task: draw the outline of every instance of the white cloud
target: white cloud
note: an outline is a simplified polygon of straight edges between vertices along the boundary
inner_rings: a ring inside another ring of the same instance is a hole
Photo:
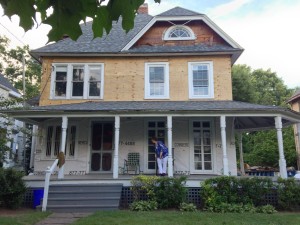
[[[154,0],[147,0],[144,2],[148,3],[149,14],[154,16],[155,15],[156,15],[171,9],[177,6],[182,6],[183,2],[182,0],[162,0],[160,4],[154,2]]]
[[[218,17],[222,17],[232,13],[236,11],[245,5],[252,2],[254,0],[232,0],[232,1],[219,5],[216,7],[210,10],[208,10],[208,13],[210,17],[214,18]]]
[[[24,29],[19,26],[19,17],[17,16],[12,16],[11,21],[7,16],[3,16],[4,13],[2,8],[0,6],[0,34],[3,35],[7,36],[11,41],[10,45],[11,47],[22,46],[23,44],[24,43],[29,45],[31,49],[34,49],[42,46],[46,44],[48,40],[47,36],[46,35],[49,31],[51,27],[48,25],[44,25],[37,26],[37,25],[33,28],[25,33]]]
[[[300,43],[299,45],[300,35],[299,23],[300,19],[300,3],[292,5],[282,4],[278,4],[281,2],[274,2],[274,4],[269,4],[266,9],[257,13],[253,12],[238,18],[232,17],[228,19],[222,19],[215,21],[226,32],[243,47],[246,49],[237,62],[238,63],[250,65],[254,69],[262,68],[265,69],[270,69],[283,79],[286,85],[293,87],[300,86],[300,74],[298,65],[299,61]]]

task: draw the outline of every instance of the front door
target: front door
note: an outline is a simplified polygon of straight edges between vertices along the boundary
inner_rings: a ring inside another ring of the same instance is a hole
[[[113,143],[113,123],[111,122],[93,122],[92,125],[91,138],[92,136],[91,145],[91,150],[90,171],[92,172],[111,171],[112,169],[112,165]]]
[[[211,121],[193,121],[192,124],[192,145],[193,149],[191,157],[191,171],[195,173],[200,172],[200,173],[205,172],[212,172],[213,167],[212,162],[213,164],[212,149],[212,126]]]

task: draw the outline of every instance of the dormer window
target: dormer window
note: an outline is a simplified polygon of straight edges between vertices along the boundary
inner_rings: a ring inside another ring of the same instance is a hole
[[[167,29],[164,35],[164,40],[194,40],[195,38],[194,31],[193,33],[192,29],[186,26],[180,25],[176,25]]]

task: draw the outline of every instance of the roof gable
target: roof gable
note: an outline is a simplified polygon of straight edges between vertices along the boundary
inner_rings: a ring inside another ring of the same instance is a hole
[[[205,55],[209,52],[217,52],[217,54],[228,54],[232,56],[232,64],[237,59],[244,49],[240,46],[207,17],[206,15],[195,12],[180,7],[176,7],[154,17],[147,14],[138,14],[135,19],[134,28],[127,33],[122,28],[122,19],[115,23],[113,25],[112,29],[108,35],[104,34],[102,38],[97,38],[93,39],[92,22],[81,25],[83,33],[76,42],[68,38],[64,39],[53,44],[50,44],[41,48],[31,51],[31,55],[37,59],[38,59],[42,56],[74,56],[78,57],[87,56],[122,56],[151,55],[158,53],[170,54],[173,53],[182,54]],[[168,22],[177,22],[200,21],[205,24],[215,33],[218,38],[223,39],[225,44],[218,42],[216,46],[209,45],[205,46],[195,46],[198,45],[203,45],[203,43],[198,43],[194,44],[195,48],[189,48],[185,45],[179,46],[180,48],[172,47],[172,49],[162,46],[153,48],[152,43],[151,42],[147,48],[141,48],[137,49],[135,45],[148,30],[158,22]],[[205,48],[205,52],[201,50]]]

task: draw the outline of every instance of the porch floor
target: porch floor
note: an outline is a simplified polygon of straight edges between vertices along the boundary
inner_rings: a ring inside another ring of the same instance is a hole
[[[115,180],[112,173],[106,173],[104,174],[97,174],[75,175],[65,175],[63,179],[58,179],[57,175],[51,175],[50,182],[53,184],[63,183],[67,184],[92,183],[121,183],[125,186],[131,186],[130,182],[132,178],[138,175],[132,174],[122,174]],[[35,188],[36,187],[43,187],[44,185],[45,175],[30,175],[22,177],[23,179],[29,187]],[[219,175],[208,175],[202,174],[197,175],[193,174],[194,175],[186,175],[187,179],[186,186],[191,187],[200,187],[200,181],[208,179]],[[146,175],[152,176],[156,174],[143,174]],[[174,175],[174,177],[179,177],[182,175]]]

